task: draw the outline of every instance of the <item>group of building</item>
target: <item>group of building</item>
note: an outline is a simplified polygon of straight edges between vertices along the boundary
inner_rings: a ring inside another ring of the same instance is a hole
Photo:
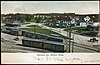
[[[81,15],[73,13],[49,13],[47,14],[33,14],[33,18],[34,18],[36,22],[39,18],[40,20],[39,21],[43,23],[45,23],[49,26],[59,26],[57,27],[61,26],[65,26],[65,27],[71,24],[71,25],[76,26],[85,26],[89,25],[98,26],[100,22],[100,14],[95,14]],[[16,20],[16,17],[12,16],[5,16],[7,17],[2,17],[2,20],[7,22],[6,23],[9,27],[11,24],[11,26],[15,25],[15,26],[19,25],[18,26],[20,25],[20,21]]]
[[[4,21],[5,25],[5,26],[14,27],[21,26],[21,21],[15,19],[17,18],[10,16],[5,16],[7,17],[2,17],[2,21]]]
[[[55,13],[52,13],[48,14],[34,14],[34,18],[38,19],[39,18],[45,19],[46,20],[42,21],[48,23],[48,26],[53,26],[51,25],[56,26],[67,26],[71,24],[71,25],[76,26],[85,26],[89,25],[98,26],[100,21],[100,14],[91,14],[81,15],[73,13],[69,13],[59,14]],[[46,18],[47,18],[48,19],[46,19]]]

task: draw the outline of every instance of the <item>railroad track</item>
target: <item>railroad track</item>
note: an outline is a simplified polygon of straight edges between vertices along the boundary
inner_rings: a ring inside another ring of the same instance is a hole
[[[86,49],[97,52],[100,52],[98,49],[94,48],[91,46],[83,44],[80,44],[76,42],[74,42],[70,41],[75,45],[72,46],[80,47]]]

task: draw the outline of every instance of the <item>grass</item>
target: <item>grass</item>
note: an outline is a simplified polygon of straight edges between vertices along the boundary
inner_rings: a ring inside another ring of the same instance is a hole
[[[29,28],[20,28],[20,29],[29,31],[30,32],[36,32],[44,34],[55,34],[60,35],[57,37],[64,38],[64,36],[55,32],[51,31],[47,29],[41,28],[40,26],[34,25],[30,25],[26,27],[31,27]]]
[[[74,33],[79,34],[85,36],[95,36],[99,33],[98,32],[94,31],[88,31],[87,32],[86,27],[72,27],[72,30],[78,30]],[[69,26],[66,30],[65,28],[64,31],[69,31],[70,30]]]

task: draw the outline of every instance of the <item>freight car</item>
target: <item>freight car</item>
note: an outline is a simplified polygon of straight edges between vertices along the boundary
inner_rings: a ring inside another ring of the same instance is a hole
[[[63,38],[55,37],[50,35],[38,33],[36,32],[31,32],[23,30],[22,31],[22,35],[30,38],[37,39],[42,39],[52,41],[63,42]]]
[[[6,33],[10,34],[11,32],[11,30],[12,28],[4,26],[3,28],[3,32]]]
[[[24,30],[22,30],[22,36],[30,37],[31,38],[36,39],[34,38],[41,39],[45,39],[43,38],[48,37],[44,34],[43,34],[35,32],[31,32]]]
[[[39,40],[41,39],[35,39],[26,38],[22,39],[22,45],[26,46],[39,48],[46,49],[59,52],[64,52],[64,44],[59,42],[49,41]]]
[[[18,36],[21,36],[22,35],[22,31],[19,29],[11,29],[10,34]]]
[[[31,36],[29,31],[23,30],[22,31],[22,36],[30,37]]]
[[[48,35],[47,34],[35,33],[36,37],[36,39],[43,39],[47,40],[48,39]]]
[[[63,42],[63,38],[56,37],[48,35],[48,38],[47,39],[51,41]]]
[[[22,30],[22,36],[24,36],[35,39],[37,35],[36,34],[35,32],[31,32],[24,30]]]
[[[1,32],[7,33],[13,35],[22,35],[21,30],[16,28],[9,27],[3,26],[1,30],[3,31]]]
[[[10,33],[10,30],[5,29],[8,27],[4,26],[1,26],[1,32],[6,33],[10,34],[8,33]]]

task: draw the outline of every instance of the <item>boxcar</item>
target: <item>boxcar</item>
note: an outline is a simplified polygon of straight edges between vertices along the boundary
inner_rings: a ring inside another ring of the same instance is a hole
[[[42,42],[38,40],[35,40],[33,41],[34,45],[33,43],[34,47],[43,48],[42,45],[43,43]]]
[[[32,46],[30,47],[34,46],[32,41],[30,41],[29,44],[29,46]]]
[[[43,46],[44,49],[48,49],[51,50],[51,45],[48,40],[48,42],[46,41],[44,41]]]
[[[22,30],[22,36],[26,36],[26,31],[24,30]]]
[[[28,37],[35,39],[36,37],[35,33],[33,32],[28,33],[31,35]]]
[[[29,42],[27,40],[23,39],[22,40],[22,45],[23,45],[27,46]]]
[[[58,37],[51,36],[46,34],[43,34],[35,32],[31,32],[23,30],[22,31],[22,35],[30,38],[37,39],[42,39],[52,41],[63,42],[63,39]]]
[[[37,39],[33,39],[27,38],[26,39],[22,39],[22,45],[30,46],[33,47],[37,47],[42,48],[42,41],[41,41]],[[27,40],[27,44],[26,42]]]
[[[23,30],[22,31],[22,36],[24,36],[28,37],[29,31]]]
[[[48,35],[47,34],[35,33],[36,35],[35,34],[37,40],[38,39],[43,39],[51,41],[63,42],[63,39],[61,38]]]
[[[56,47],[55,51],[64,51],[64,45],[56,45]]]
[[[49,41],[42,40],[38,39],[33,39],[27,38],[25,39],[26,38],[22,39],[22,45],[28,46],[41,48],[46,49],[52,50],[55,51],[63,52],[64,50],[64,44],[59,42]]]
[[[8,27],[3,27],[6,29],[2,32],[10,34],[10,32],[12,28]]]
[[[47,40],[48,36],[49,35],[38,33],[36,33],[36,39],[43,39]]]
[[[63,52],[64,50],[64,44],[60,42],[48,41],[44,41],[43,43],[43,47],[47,49],[53,50],[54,51]]]
[[[22,31],[19,29],[11,29],[10,34],[15,35],[22,35]]]
[[[56,37],[50,36],[48,36],[48,40],[52,41],[63,42],[63,38]]]
[[[44,41],[43,44],[43,48],[55,51],[60,51],[61,52],[65,50],[63,50],[64,48],[63,49],[64,44],[63,43],[51,41]]]
[[[29,32],[28,35],[29,33],[28,37],[35,39],[45,39],[45,40],[49,37],[45,34],[43,34],[35,32]]]

